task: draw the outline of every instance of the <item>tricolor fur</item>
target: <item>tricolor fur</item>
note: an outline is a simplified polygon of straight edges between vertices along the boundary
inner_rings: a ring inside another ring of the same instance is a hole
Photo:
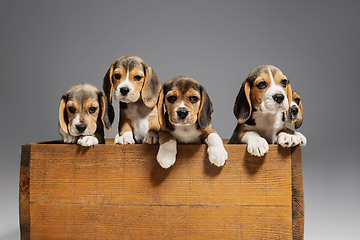
[[[123,56],[112,63],[104,78],[103,85],[104,91],[111,104],[113,99],[120,102],[120,119],[118,129],[118,133],[115,139],[115,143],[122,144],[144,143],[153,144],[157,143],[158,139],[157,135],[159,128],[156,105],[161,86],[160,82],[156,74],[151,67],[146,64],[142,59],[136,56]]]
[[[114,118],[114,112],[112,107],[108,102],[106,96],[94,86],[89,84],[79,84],[71,88],[62,96],[59,109],[59,132],[64,143],[77,143],[83,146],[91,146],[100,143],[104,143],[104,133],[103,126],[110,132],[112,123]]]
[[[229,142],[230,143],[246,143],[248,152],[253,155],[258,156],[263,156],[269,149],[268,144],[273,144],[277,143],[284,147],[289,147],[294,145],[294,137],[288,134],[286,130],[286,113],[290,105],[292,97],[292,90],[289,81],[282,71],[276,67],[271,65],[263,65],[254,69],[249,75],[243,83],[237,96],[234,106],[234,114],[238,121],[237,125]]]
[[[160,148],[157,157],[159,164],[164,168],[168,168],[174,164],[176,160],[176,142],[183,143],[204,143],[208,144],[209,161],[217,166],[223,166],[227,158],[227,153],[224,148],[222,141],[216,131],[212,129],[211,124],[213,109],[212,103],[203,86],[191,78],[183,76],[178,76],[170,80],[164,84],[160,93],[158,102],[159,120],[161,128],[159,135]]]
[[[294,124],[295,128],[296,129],[297,129],[302,125],[303,119],[303,107],[301,99],[299,95],[293,90],[292,93],[292,99],[288,112],[288,121],[290,124]],[[298,144],[302,146],[305,146],[307,142],[306,138],[302,133],[295,131],[292,130],[288,128],[288,132],[296,136],[299,142]]]

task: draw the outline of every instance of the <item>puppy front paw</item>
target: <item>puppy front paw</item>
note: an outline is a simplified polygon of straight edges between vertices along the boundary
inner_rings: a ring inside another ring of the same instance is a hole
[[[133,133],[130,131],[126,131],[128,132],[123,133],[120,137],[119,134],[117,134],[114,140],[114,143],[117,144],[134,144],[135,142],[134,138],[133,137]]]
[[[98,144],[99,142],[97,138],[92,136],[83,136],[78,139],[77,144],[82,145],[80,146],[88,147]]]
[[[298,138],[299,143],[298,145],[302,146],[306,146],[307,142],[306,137],[302,134],[299,132],[295,132],[294,136]]]
[[[207,150],[209,156],[209,160],[210,162],[218,167],[220,167],[224,165],[226,160],[228,159],[228,154],[223,145],[219,145],[221,146],[209,146]]]
[[[250,154],[254,156],[261,157],[265,155],[269,150],[269,145],[265,138],[259,137],[257,138],[252,140],[248,142],[247,146],[247,150]]]
[[[177,154],[176,145],[176,141],[172,140],[160,145],[159,150],[157,156],[157,160],[161,167],[166,169],[170,167],[175,163],[176,159],[176,152]]]
[[[282,132],[278,134],[278,136],[277,141],[280,146],[285,147],[292,147],[300,144],[300,140],[297,136],[293,135],[283,132]]]
[[[145,144],[157,144],[158,142],[158,134],[154,132],[150,132],[152,131],[148,132],[146,136],[145,137],[142,142]]]

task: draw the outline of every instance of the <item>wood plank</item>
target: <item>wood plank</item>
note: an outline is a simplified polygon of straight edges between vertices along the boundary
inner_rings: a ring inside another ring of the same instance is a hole
[[[89,148],[85,148],[74,145],[54,144],[31,144],[30,203],[30,235],[35,239],[74,239],[75,234],[78,239],[288,239],[292,237],[293,226],[292,213],[292,191],[291,150],[272,145],[268,154],[260,159],[247,154],[245,145],[224,145],[229,154],[229,159],[223,168],[217,168],[208,162],[205,145],[179,145],[176,165],[169,169],[162,169],[155,160],[159,145],[137,145],[125,146],[113,145],[111,140],[107,140],[107,144]]]
[[[293,240],[302,240],[304,237],[304,195],[303,184],[302,161],[302,155],[300,147],[292,148],[292,154],[291,152],[292,158],[292,206],[293,228]]]
[[[30,174],[31,144],[26,144],[22,146],[20,171],[19,190],[19,214],[20,224],[21,238],[22,240],[26,239],[30,239],[30,190],[29,186],[30,182]]]

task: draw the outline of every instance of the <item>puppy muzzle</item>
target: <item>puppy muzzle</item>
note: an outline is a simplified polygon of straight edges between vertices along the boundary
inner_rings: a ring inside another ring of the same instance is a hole
[[[300,120],[299,117],[299,111],[298,107],[294,106],[293,106],[289,108],[289,117],[290,121],[296,121]]]

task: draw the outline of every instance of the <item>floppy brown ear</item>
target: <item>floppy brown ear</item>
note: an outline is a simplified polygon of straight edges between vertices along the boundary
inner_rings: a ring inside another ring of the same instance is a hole
[[[300,99],[299,105],[301,116],[300,120],[296,122],[295,123],[295,129],[297,129],[302,125],[303,119],[303,109],[302,102]]]
[[[103,88],[104,92],[107,97],[110,104],[112,104],[112,100],[113,84],[112,80],[113,78],[113,74],[115,63],[118,61],[114,61],[108,70],[104,77],[103,82]]]
[[[208,95],[203,86],[201,86],[201,99],[200,106],[198,114],[198,121],[200,128],[205,129],[211,122],[213,110],[213,106],[211,101]]]
[[[163,107],[164,101],[164,92],[162,87],[161,90],[159,94],[158,103],[157,101],[158,118],[160,126],[161,127],[165,127],[165,122],[164,105]]]
[[[114,110],[112,106],[108,101],[108,98],[101,92],[99,92],[98,95],[100,105],[101,109],[101,113],[100,117],[103,124],[108,131],[109,132],[113,131],[112,130],[112,127],[111,127],[114,120]]]
[[[289,108],[291,104],[293,98],[292,97],[293,91],[290,84],[288,84],[287,88],[287,92],[286,92],[288,100]]]
[[[69,134],[68,127],[67,127],[69,122],[66,110],[66,106],[67,98],[68,98],[67,94],[66,94],[62,96],[59,109],[59,123],[61,128],[65,133]]]
[[[147,107],[152,108],[156,105],[161,87],[161,84],[156,74],[151,67],[147,66],[144,62],[142,63],[145,69],[145,76],[143,88],[142,87],[141,93],[142,99],[144,103]]]
[[[250,96],[250,84],[247,80],[245,81],[244,81],[236,98],[233,110],[235,116],[240,124],[244,123],[245,122],[250,118],[252,110],[252,108]]]

